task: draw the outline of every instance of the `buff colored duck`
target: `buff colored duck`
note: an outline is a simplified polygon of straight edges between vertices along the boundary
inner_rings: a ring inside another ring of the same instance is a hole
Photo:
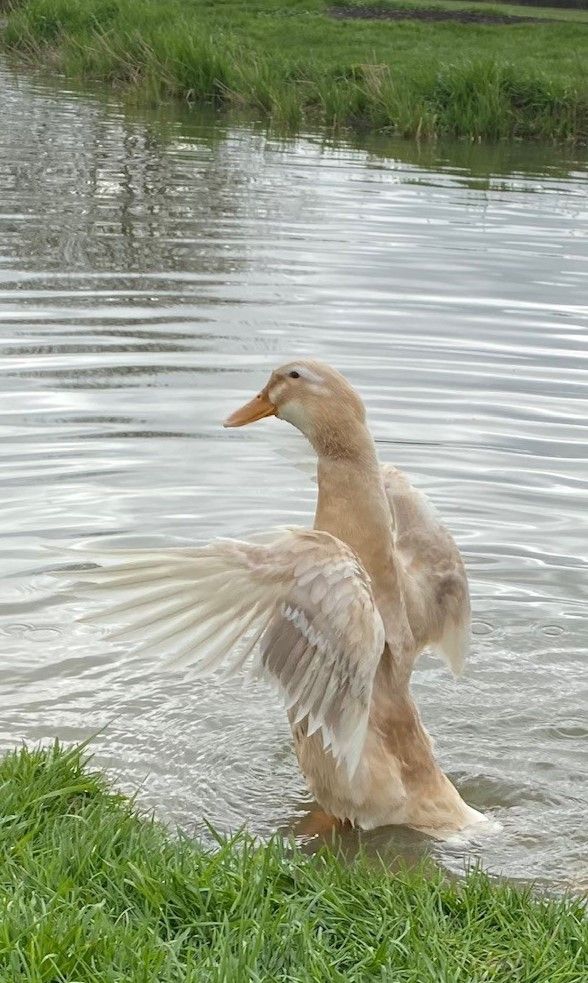
[[[129,551],[81,576],[117,601],[106,613],[125,626],[110,637],[139,640],[138,650],[166,655],[176,668],[191,666],[200,674],[223,666],[233,672],[250,663],[258,667],[284,697],[299,763],[311,791],[327,816],[367,829],[390,824],[405,824],[443,838],[486,818],[465,803],[440,768],[408,687],[415,660],[426,646],[436,647],[455,672],[460,671],[469,641],[470,606],[466,574],[458,548],[426,500],[397,468],[379,463],[361,397],[338,371],[316,360],[299,359],[274,370],[263,390],[226,420],[225,427],[240,427],[273,415],[290,423],[306,436],[318,456],[318,498],[313,529],[278,530],[260,543],[220,539],[203,548]]]

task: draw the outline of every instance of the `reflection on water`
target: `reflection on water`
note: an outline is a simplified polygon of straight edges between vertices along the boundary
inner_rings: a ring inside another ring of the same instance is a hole
[[[381,140],[333,146],[312,135],[292,141],[175,110],[134,117],[100,97],[57,90],[3,73],[0,197],[2,570],[6,573],[0,607],[2,666],[1,747],[50,738],[79,739],[95,733],[96,760],[166,819],[203,834],[203,816],[224,831],[245,824],[261,835],[288,826],[305,811],[308,799],[294,762],[285,717],[268,691],[161,674],[72,621],[80,601],[57,602],[42,574],[70,543],[102,537],[111,545],[202,541],[215,534],[242,534],[278,522],[308,522],[316,491],[300,461],[309,461],[304,443],[274,420],[245,431],[222,432],[218,422],[262,383],[268,369],[285,357],[305,352],[332,361],[363,390],[382,457],[406,468],[442,511],[463,549],[471,577],[475,621],[473,653],[464,678],[454,682],[440,663],[425,657],[415,676],[415,691],[445,767],[470,803],[499,817],[505,829],[473,847],[491,871],[578,886],[586,840],[581,781],[586,733],[582,664],[586,646],[585,457],[587,230],[586,162],[552,149],[416,146]],[[382,830],[362,836],[368,846],[412,857],[429,850],[453,870],[463,866],[464,845],[438,846],[407,830]],[[345,849],[356,849],[355,833],[346,836]]]

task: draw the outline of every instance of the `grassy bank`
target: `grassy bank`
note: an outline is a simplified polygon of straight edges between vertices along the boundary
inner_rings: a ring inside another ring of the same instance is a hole
[[[129,801],[109,790],[102,777],[89,771],[78,749],[20,750],[0,760],[0,979],[17,983],[72,983],[136,983],[259,981],[393,981],[397,983],[517,983],[581,983],[587,968],[581,946],[585,931],[580,904],[569,901],[540,901],[509,885],[493,885],[480,873],[471,874],[463,884],[445,883],[439,874],[416,871],[393,875],[362,862],[346,868],[328,851],[310,859],[278,842],[259,847],[243,836],[211,853],[183,840],[172,839],[158,824],[138,816]]]
[[[3,33],[6,46],[73,77],[101,80],[138,90],[146,99],[177,97],[239,108],[292,129],[311,123],[389,131],[423,138],[446,135],[475,139],[528,138],[582,142],[588,141],[588,24],[585,11],[521,7],[508,10],[539,18],[538,23],[500,24],[342,19],[334,17],[324,0],[125,0],[18,0]],[[383,0],[388,7],[419,6],[418,0]],[[453,9],[487,9],[490,5],[458,3]],[[453,7],[447,0],[429,0],[428,6]]]

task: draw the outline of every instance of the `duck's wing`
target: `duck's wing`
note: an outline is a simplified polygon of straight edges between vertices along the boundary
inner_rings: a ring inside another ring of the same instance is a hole
[[[432,645],[446,660],[455,673],[461,672],[470,644],[470,603],[467,576],[460,552],[452,536],[442,522],[436,510],[423,493],[413,487],[405,474],[391,465],[382,466],[383,479],[392,517],[396,547],[404,568],[409,575],[417,596],[415,611],[418,624],[413,627],[423,646]]]
[[[308,718],[309,733],[321,729],[325,747],[330,747],[336,760],[344,761],[351,776],[357,767],[365,739],[374,675],[384,647],[384,628],[372,594],[369,578],[354,552],[336,538],[322,531],[292,530],[268,545],[223,539],[201,548],[153,551],[139,550],[101,557],[102,566],[74,573],[73,577],[104,602],[90,620],[113,620],[125,626],[108,634],[111,639],[136,641],[133,651],[165,655],[174,667],[193,666],[198,673],[209,672],[224,664],[231,673],[253,656],[259,640],[258,665],[277,687],[297,720]]]

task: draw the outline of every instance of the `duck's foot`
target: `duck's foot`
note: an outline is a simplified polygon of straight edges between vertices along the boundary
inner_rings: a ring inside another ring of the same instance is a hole
[[[346,827],[344,822],[328,814],[323,810],[319,808],[312,811],[305,816],[295,825],[294,830],[295,835],[304,836],[325,836],[336,830],[341,830]]]

